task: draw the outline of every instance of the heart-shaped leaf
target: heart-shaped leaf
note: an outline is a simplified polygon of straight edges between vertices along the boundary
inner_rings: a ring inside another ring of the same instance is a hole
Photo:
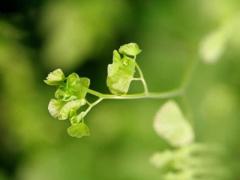
[[[176,102],[172,101],[169,101],[163,105],[159,110],[156,115],[154,122],[154,128],[158,135],[164,139],[173,146],[178,147],[186,146],[187,145],[191,144],[194,140],[194,133],[192,128],[190,124],[186,119],[180,109]]]

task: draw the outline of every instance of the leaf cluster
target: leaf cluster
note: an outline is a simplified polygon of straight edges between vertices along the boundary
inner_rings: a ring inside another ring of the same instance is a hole
[[[94,106],[100,102],[103,98],[103,94],[99,92],[90,89],[90,79],[85,77],[79,77],[79,75],[75,73],[66,76],[61,69],[57,69],[49,73],[45,81],[44,82],[49,85],[56,87],[54,98],[50,100],[48,107],[49,112],[51,116],[60,120],[70,120],[71,126],[66,130],[70,136],[79,138],[85,136],[89,136],[90,132],[88,126],[84,122],[84,118],[92,108]],[[136,43],[131,43],[123,45],[119,49],[119,51],[115,50],[113,52],[113,62],[108,66],[107,85],[112,94],[119,96],[127,93],[131,82],[133,80],[136,66],[136,57],[141,51],[139,47]],[[99,99],[93,103],[89,102],[86,97],[88,93],[97,96]]]

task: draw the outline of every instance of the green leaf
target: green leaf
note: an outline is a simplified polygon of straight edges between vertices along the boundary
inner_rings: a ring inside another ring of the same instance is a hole
[[[71,124],[78,123],[83,120],[83,119],[87,113],[85,112],[87,111],[84,111],[80,112],[77,116],[76,114],[71,117],[70,120]]]
[[[130,56],[134,56],[138,55],[141,51],[141,50],[137,44],[135,43],[130,43],[123,45],[119,48],[119,52],[124,55]]]
[[[86,78],[80,78],[77,73],[74,73],[70,74],[67,78],[67,89],[71,94],[76,96],[81,99],[84,99],[87,93],[87,91],[90,85],[90,79]]]
[[[51,99],[48,106],[49,113],[50,113],[52,117],[57,118],[59,116],[61,108],[63,107],[64,103],[62,101],[54,99]]]
[[[178,105],[173,101],[169,101],[163,105],[157,113],[154,122],[154,128],[158,135],[164,139],[173,146],[176,147],[180,147],[185,146],[191,144],[194,140],[194,133],[192,127],[183,115]]]
[[[121,62],[121,57],[117,50],[114,50],[113,53],[113,62],[117,62],[115,63]]]
[[[200,45],[200,55],[205,63],[210,64],[216,63],[221,57],[223,54],[226,48],[228,37],[228,33],[220,29],[209,34],[204,38]]]
[[[65,83],[64,85],[60,85],[58,89],[56,90],[55,95],[56,98],[59,99],[63,101],[69,101],[77,99],[77,96],[73,95],[74,94],[70,92],[67,87]]]
[[[88,127],[85,123],[81,122],[83,123],[75,123],[70,126],[67,130],[68,134],[73,137],[80,138],[85,136],[89,136],[90,135],[90,131]]]
[[[62,81],[63,82],[65,80],[65,76],[62,70],[61,69],[57,69],[53,71],[54,72],[49,73],[46,79],[47,80],[44,80],[45,83],[49,85],[60,85]]]
[[[81,99],[79,100],[74,100],[66,103],[61,109],[59,113],[58,119],[60,120],[64,120],[68,119],[71,113],[75,112],[82,106],[86,104],[86,103],[85,99]]]
[[[134,75],[136,63],[134,59],[129,57],[125,56],[121,59],[120,60],[120,55],[116,52],[118,51],[114,51],[113,54],[113,63],[109,65],[108,66],[107,86],[111,92],[112,93],[118,95],[126,94],[128,91],[129,87]]]

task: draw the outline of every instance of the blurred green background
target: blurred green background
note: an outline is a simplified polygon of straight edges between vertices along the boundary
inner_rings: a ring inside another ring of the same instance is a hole
[[[165,91],[174,89],[180,86],[186,73],[193,61],[200,60],[192,76],[186,96],[177,98],[184,112],[194,127],[197,141],[207,143],[218,143],[227,149],[229,168],[232,174],[232,180],[240,179],[240,138],[240,37],[239,33],[240,11],[240,1],[236,0],[151,0],[147,1],[133,0],[64,0],[57,1],[43,0],[6,0],[0,2],[0,137],[0,180],[141,180],[159,180],[159,171],[149,163],[149,158],[156,150],[163,150],[169,146],[155,134],[152,126],[153,118],[159,107],[166,100],[139,100],[105,101],[99,105],[88,115],[87,122],[91,130],[91,136],[83,139],[77,139],[69,137],[66,132],[68,122],[60,122],[50,117],[47,110],[48,101],[52,96],[54,90],[43,83],[43,79],[47,76],[48,72],[56,68],[61,68],[67,73],[76,72],[81,76],[91,77],[91,88],[104,92],[108,92],[105,81],[107,73],[107,64],[111,63],[112,51],[121,45],[130,42],[137,42],[143,51],[138,60],[147,80],[151,91]],[[208,34],[225,28],[226,26],[231,28],[223,37],[229,41],[218,41],[209,49],[210,53],[217,51],[217,63],[204,63],[199,48],[200,44]],[[139,91],[138,86],[134,86],[133,90]],[[221,48],[213,49],[221,43]]]

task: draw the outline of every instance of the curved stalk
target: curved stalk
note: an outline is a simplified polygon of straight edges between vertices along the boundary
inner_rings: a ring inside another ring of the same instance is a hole
[[[138,64],[136,62],[136,67],[140,76],[140,81],[141,79],[144,89],[144,93],[147,94],[149,93],[148,87],[145,79],[142,71]]]
[[[152,99],[150,98],[157,99],[163,99],[170,98],[182,95],[184,92],[184,90],[183,89],[179,89],[165,92],[158,92],[160,93],[154,92],[142,93],[130,94],[118,96],[119,95],[105,94],[101,93],[90,89],[89,88],[88,93],[103,99],[118,99],[122,100],[127,99]]]

